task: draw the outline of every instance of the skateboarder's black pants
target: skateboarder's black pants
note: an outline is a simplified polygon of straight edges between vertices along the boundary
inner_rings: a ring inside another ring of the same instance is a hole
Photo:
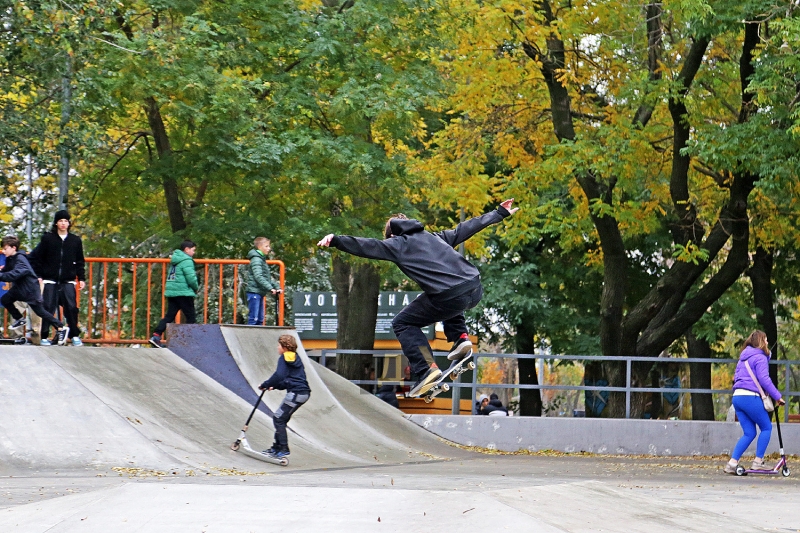
[[[427,338],[421,328],[441,321],[448,342],[455,342],[461,334],[467,333],[464,311],[475,307],[480,301],[483,294],[482,284],[478,281],[473,288],[461,294],[451,297],[446,296],[421,294],[400,312],[395,317],[392,322],[394,332],[401,345],[403,352],[409,360],[412,373],[421,374],[427,372],[433,359],[430,345]]]
[[[68,338],[80,336],[80,330],[78,326],[78,312],[75,283],[49,283],[45,282],[43,292],[44,307],[53,315],[58,315],[58,306],[63,307],[64,317],[69,327]],[[41,338],[45,339],[49,337],[50,327],[49,323],[43,321],[41,328]]]
[[[196,313],[194,305],[194,297],[188,296],[176,296],[174,297],[167,297],[168,306],[166,315],[160,321],[153,332],[159,335],[163,334],[166,329],[168,323],[173,323],[179,311],[182,312],[186,324],[192,324],[196,323]]]
[[[275,433],[274,440],[278,450],[283,450],[288,451],[288,440],[286,427],[288,422],[295,411],[309,399],[311,393],[300,393],[288,392],[285,397],[281,405],[274,413],[273,422],[275,429]]]
[[[47,324],[48,330],[51,323],[57,328],[63,327],[63,323],[45,309],[42,301],[26,301],[31,311],[42,318],[42,325]],[[12,318],[15,320],[22,318],[22,314],[13,303],[17,301],[23,301],[18,298],[18,294],[14,292],[13,287],[0,298],[0,305],[7,309]]]

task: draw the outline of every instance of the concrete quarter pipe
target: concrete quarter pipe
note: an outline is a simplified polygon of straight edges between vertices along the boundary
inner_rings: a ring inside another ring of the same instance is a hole
[[[4,474],[81,470],[105,470],[115,467],[167,470],[212,471],[222,469],[262,471],[278,468],[229,450],[253,405],[168,350],[119,348],[0,347],[0,472]],[[290,421],[291,470],[425,461],[464,455],[403,417],[400,412],[312,362],[300,348],[312,389],[312,398]],[[232,357],[254,390],[275,368],[278,335],[291,330],[271,328],[221,327],[230,353],[219,353],[218,357]],[[247,433],[252,445],[267,447],[272,441],[272,421],[266,413],[257,412]],[[275,390],[264,396],[274,409],[284,396]]]

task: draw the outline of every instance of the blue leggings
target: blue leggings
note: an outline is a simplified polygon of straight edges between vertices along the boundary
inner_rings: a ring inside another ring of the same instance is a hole
[[[763,458],[770,440],[772,428],[771,419],[763,405],[762,399],[758,396],[733,396],[733,405],[740,424],[744,433],[735,446],[731,458],[738,461],[749,446],[756,437],[756,424],[760,429],[756,449],[756,457]]]

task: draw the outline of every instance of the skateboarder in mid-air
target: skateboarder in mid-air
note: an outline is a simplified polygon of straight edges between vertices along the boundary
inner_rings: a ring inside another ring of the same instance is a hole
[[[442,373],[433,361],[431,346],[421,328],[442,320],[446,339],[453,344],[447,358],[454,361],[467,357],[473,350],[467,332],[464,311],[476,307],[482,296],[483,290],[478,269],[455,250],[456,246],[490,225],[497,223],[516,212],[518,208],[511,208],[513,198],[501,203],[497,209],[461,223],[455,229],[432,233],[425,231],[421,223],[402,214],[393,215],[386,223],[383,240],[330,234],[319,241],[318,246],[330,246],[357,256],[394,262],[406,275],[419,284],[424,293],[414,300],[393,319],[393,329],[411,366],[411,370],[418,378],[408,396],[421,396],[431,389]]]
[[[264,453],[278,459],[287,458],[290,454],[286,426],[291,417],[310,397],[310,388],[307,381],[303,363],[297,353],[297,341],[292,335],[284,334],[279,337],[278,351],[279,357],[276,370],[271,377],[262,383],[259,389],[263,391],[276,389],[288,391],[281,405],[274,413],[273,422],[275,429],[274,442],[271,448],[264,450]]]

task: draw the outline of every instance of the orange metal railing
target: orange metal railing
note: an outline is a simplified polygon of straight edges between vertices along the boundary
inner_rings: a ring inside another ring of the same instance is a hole
[[[164,295],[169,258],[86,258],[86,288],[78,292],[79,320],[84,331],[83,341],[87,343],[106,344],[135,344],[147,342],[155,325],[166,312],[166,299]],[[202,299],[202,314],[198,308],[197,323],[242,323],[246,321],[247,306],[240,282],[240,266],[249,264],[248,260],[214,259],[196,259],[195,264],[201,267],[198,277],[200,288],[198,294]],[[278,267],[281,291],[276,297],[276,308],[273,321],[278,325],[284,325],[284,306],[285,264],[279,260],[267,260],[268,264]],[[265,301],[265,324],[269,315],[267,302],[273,298],[269,297]],[[8,320],[7,312],[4,312],[4,330]],[[180,313],[175,321],[182,319]]]

